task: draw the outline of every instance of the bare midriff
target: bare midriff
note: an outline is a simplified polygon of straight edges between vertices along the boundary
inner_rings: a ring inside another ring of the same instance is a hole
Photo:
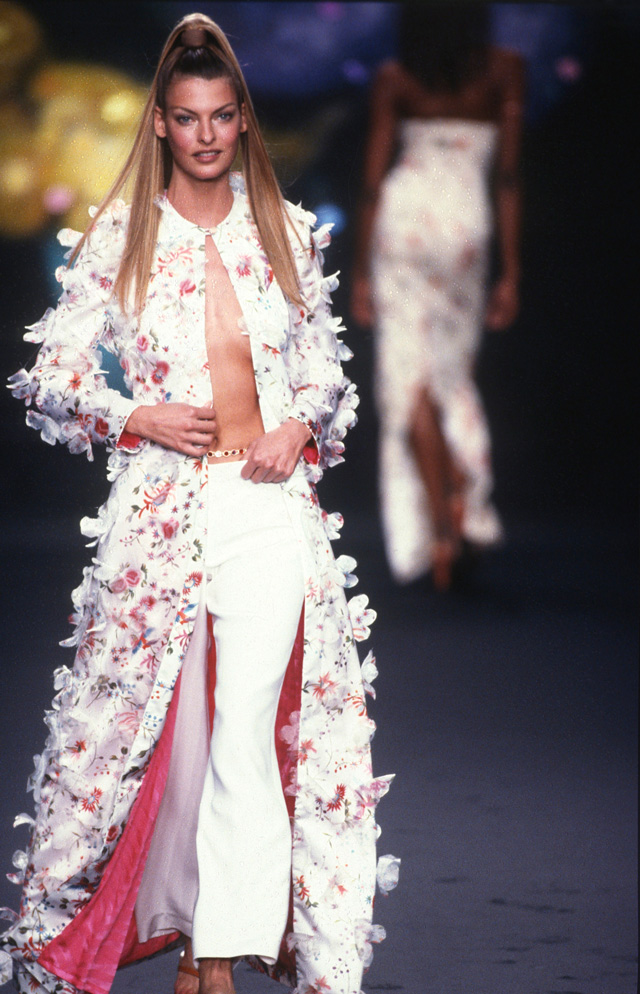
[[[205,238],[205,332],[213,401],[218,429],[218,434],[211,448],[215,452],[237,449],[244,449],[255,439],[264,433],[257,392],[249,337],[243,330],[242,311],[230,279],[211,236]],[[213,456],[208,459],[214,464],[245,459],[243,454]]]

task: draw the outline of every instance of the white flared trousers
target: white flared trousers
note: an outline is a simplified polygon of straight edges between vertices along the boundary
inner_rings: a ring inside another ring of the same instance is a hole
[[[212,617],[216,652],[215,712],[208,752],[201,744],[206,733],[206,676],[202,650],[206,643],[206,630],[200,617],[184,663],[169,774],[135,911],[140,939],[175,929],[192,936],[194,958],[258,955],[268,962],[276,961],[287,918],[291,871],[291,832],[275,749],[275,723],[281,687],[294,644],[303,603],[303,580],[299,545],[287,513],[284,493],[278,484],[255,484],[240,477],[243,462],[209,466],[205,607]]]

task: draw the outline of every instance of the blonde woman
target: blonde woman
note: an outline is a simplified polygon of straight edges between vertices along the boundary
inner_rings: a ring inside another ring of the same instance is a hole
[[[91,459],[94,443],[108,444],[111,493],[95,519],[83,519],[81,527],[96,549],[74,598],[76,664],[58,669],[49,736],[31,781],[36,807],[29,846],[16,860],[24,888],[19,914],[0,941],[20,992],[108,994],[117,966],[183,944],[176,994],[231,994],[233,964],[240,957],[305,992],[357,994],[378,928],[370,924],[375,872],[375,806],[390,780],[372,776],[361,670],[355,647],[374,618],[364,595],[345,602],[354,560],[333,558],[330,546],[342,519],[321,512],[313,487],[325,467],[341,462],[345,430],[355,422],[356,396],[339,363],[349,356],[327,302],[335,280],[321,276],[325,229],[312,233],[313,216],[283,201],[265,150],[241,69],[222,31],[206,17],[193,14],[178,24],[166,43],[130,158],[83,237],[63,231],[62,242],[73,247],[60,304],[31,329],[27,340],[42,343],[33,369],[12,376],[13,391],[33,406],[26,418],[49,443],[60,441]],[[110,389],[99,371],[99,344],[119,356],[133,399]],[[133,191],[130,208],[117,197],[128,182]],[[243,175],[230,173],[239,150]],[[394,863],[384,859],[385,877],[394,878]],[[376,674],[368,657],[364,676]]]

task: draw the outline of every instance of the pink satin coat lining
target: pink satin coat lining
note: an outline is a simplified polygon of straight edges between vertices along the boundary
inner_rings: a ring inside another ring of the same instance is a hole
[[[179,697],[180,677],[172,699],[163,731],[124,830],[94,894],[63,932],[49,943],[38,958],[39,964],[54,975],[91,994],[108,994],[118,967],[147,957],[178,941],[179,932],[162,935],[140,944],[135,919],[135,905],[168,772]],[[280,697],[276,725],[276,745],[283,789],[291,783],[297,761],[296,754],[280,737],[279,730],[290,721],[291,713],[300,708],[304,638],[304,609]],[[212,637],[208,665],[208,697],[210,720],[212,725],[215,682],[215,644]],[[295,955],[287,950],[283,940],[277,968],[295,975]],[[293,819],[296,798],[285,793],[289,815]],[[292,929],[292,901],[286,933]]]

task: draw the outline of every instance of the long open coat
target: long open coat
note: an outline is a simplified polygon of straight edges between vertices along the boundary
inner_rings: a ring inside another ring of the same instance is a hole
[[[180,401],[200,406],[212,401],[205,337],[205,237],[211,233],[236,293],[250,341],[261,414],[266,431],[295,416],[310,426],[316,442],[283,488],[298,539],[306,586],[303,617],[280,700],[276,734],[284,790],[292,820],[292,910],[279,961],[268,971],[303,994],[356,994],[381,928],[370,924],[375,880],[375,807],[392,778],[372,776],[369,744],[374,725],[365,712],[363,683],[376,675],[371,653],[361,668],[354,643],[367,638],[374,615],[362,594],[346,601],[354,561],[345,555],[334,561],[329,540],[337,537],[342,518],[322,512],[313,487],[324,468],[340,461],[346,429],[355,422],[356,393],[339,364],[351,354],[336,337],[341,325],[328,308],[336,277],[322,278],[321,249],[329,240],[326,227],[312,235],[313,216],[288,205],[301,240],[291,236],[307,310],[301,310],[286,300],[264,255],[240,177],[233,175],[234,204],[227,218],[210,232],[182,218],[164,197],[157,200],[162,216],[146,306],[140,320],[122,314],[111,293],[125,239],[128,209],[119,201],[101,216],[73,268],[59,271],[65,293],[26,337],[42,344],[34,368],[12,376],[13,390],[30,405],[27,420],[48,443],[63,442],[92,459],[92,444],[105,441],[112,451],[109,460],[110,496],[95,519],[83,518],[80,528],[95,547],[94,557],[73,597],[77,652],[73,670],[62,666],[55,674],[56,697],[46,719],[50,733],[30,782],[37,804],[28,850],[14,858],[23,893],[19,916],[0,940],[14,962],[14,977],[20,992],[107,994],[118,965],[151,954],[177,938],[174,934],[139,943],[133,910],[168,766],[180,671],[198,609],[204,567],[206,458],[191,458],[122,432],[128,416],[140,404]],[[118,357],[134,400],[108,387],[100,371],[100,344]],[[393,884],[395,860],[383,856],[377,872],[383,889]],[[78,234],[64,230],[59,240],[73,246]]]

